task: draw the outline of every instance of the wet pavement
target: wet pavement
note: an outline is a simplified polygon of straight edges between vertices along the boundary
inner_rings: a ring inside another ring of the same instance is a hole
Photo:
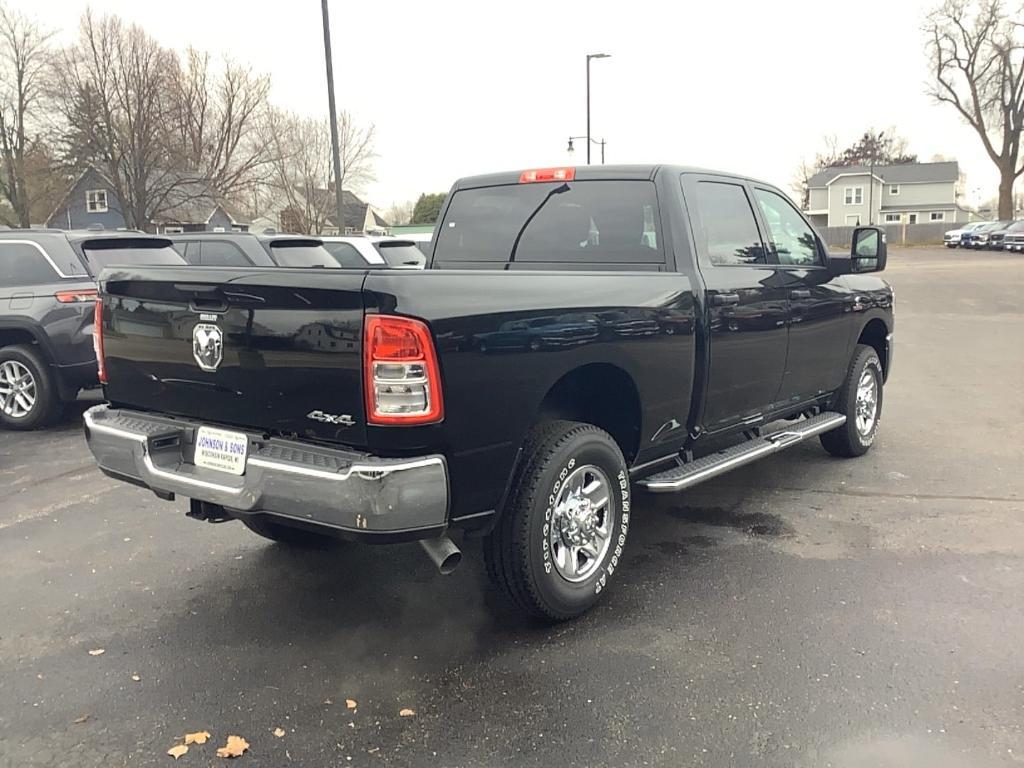
[[[463,566],[450,577],[438,577],[415,544],[385,548],[345,544],[323,553],[294,553],[264,541],[236,524],[209,525],[184,518],[185,502],[167,503],[98,474],[81,439],[79,406],[57,430],[0,437],[0,766],[137,766],[171,764],[165,752],[187,732],[209,730],[214,736],[176,762],[183,767],[224,764],[214,751],[232,733],[251,743],[238,766],[634,766],[1000,766],[1024,763],[1024,442],[1019,431],[1024,415],[1024,257],[914,249],[893,254],[887,276],[897,289],[897,352],[879,442],[859,460],[832,459],[813,441],[674,497],[637,496],[626,560],[601,606],[578,621],[554,627],[522,619],[501,606],[485,583],[479,546],[469,541]]]

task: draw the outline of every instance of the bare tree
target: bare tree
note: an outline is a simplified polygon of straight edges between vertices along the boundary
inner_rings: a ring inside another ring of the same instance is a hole
[[[167,98],[168,149],[175,167],[186,169],[206,182],[225,197],[241,197],[252,190],[269,158],[257,124],[267,106],[270,78],[226,60],[217,74],[211,74],[210,55],[188,48],[184,64],[173,68],[174,82]]]
[[[97,19],[87,10],[81,19],[78,41],[61,52],[54,69],[53,99],[64,126],[63,142],[66,153],[75,165],[85,166],[93,162],[106,173],[115,191],[127,227],[147,229],[155,215],[178,202],[174,193],[182,184],[181,175],[169,171],[164,97],[174,83],[174,58],[137,25],[125,25],[116,15]]]
[[[390,225],[403,225],[407,224],[411,221],[414,208],[416,202],[411,201],[397,202],[393,203],[387,210],[384,215],[385,218]]]
[[[338,114],[339,152],[341,159],[341,171],[342,177],[340,181],[342,188],[360,189],[366,184],[375,180],[373,165],[378,156],[374,150],[375,134],[375,125],[359,126],[348,111],[342,111]]]
[[[1013,218],[1013,186],[1017,177],[1024,173],[1024,165],[1021,161],[1021,137],[1024,128],[1024,5],[1008,12],[1002,0],[949,0],[929,15],[926,30],[935,81],[930,93],[938,102],[950,104],[976,132],[1000,174],[998,213],[1000,219]]]
[[[228,60],[214,71],[208,55],[189,49],[184,62],[139,28],[111,15],[97,20],[88,10],[81,19],[78,40],[59,53],[53,71],[52,99],[60,118],[62,147],[69,165],[81,168],[94,164],[109,178],[127,226],[148,229],[153,221],[196,199],[235,198],[250,195],[269,157],[257,126],[266,106],[270,80]]]
[[[50,56],[49,41],[52,34],[24,15],[0,3],[0,197],[9,203],[13,213],[10,223],[26,229],[30,226],[34,204],[41,198],[48,181],[52,181],[49,154],[30,128],[39,106],[42,95],[42,79]]]
[[[278,109],[268,109],[261,131],[268,154],[271,171],[268,184],[282,214],[281,227],[290,231],[319,234],[329,228],[335,209],[332,181],[333,175],[328,121],[304,117]],[[339,146],[342,163],[342,189],[356,188],[373,179],[373,162],[376,157],[373,147],[373,126],[360,127],[348,113],[339,113]]]

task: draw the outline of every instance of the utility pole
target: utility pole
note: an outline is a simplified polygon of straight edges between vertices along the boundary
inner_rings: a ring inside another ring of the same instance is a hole
[[[328,0],[321,0],[327,85],[329,105],[329,121],[331,134],[333,167],[336,205],[336,222],[339,235],[345,235],[343,205],[343,197],[337,116],[334,88],[334,83],[331,44],[328,8]]]

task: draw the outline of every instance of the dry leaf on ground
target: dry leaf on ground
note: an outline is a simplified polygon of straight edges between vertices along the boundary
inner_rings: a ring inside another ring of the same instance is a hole
[[[356,700],[352,699],[346,699],[346,705],[348,709],[353,709],[357,708],[358,704]]]
[[[140,675],[134,674],[131,677],[132,681],[139,682],[141,679]]]
[[[200,731],[202,732],[187,733],[184,738],[184,742],[186,745],[194,743],[200,745],[205,744],[206,742],[211,736],[210,732],[204,731]]]
[[[72,722],[75,724],[80,724],[86,722],[90,718],[90,714],[86,713],[77,718]]]
[[[404,708],[400,710],[399,715],[402,717],[410,717],[416,714],[414,710],[410,708]]]
[[[99,656],[105,653],[105,649],[100,648],[98,649],[93,649],[88,651],[89,655],[94,656]]]
[[[166,753],[171,756],[176,760],[188,752],[188,746],[181,744],[182,745],[177,745],[171,748]]]
[[[276,727],[273,732],[273,735],[278,738],[283,737],[286,733],[284,729],[280,727]]]
[[[249,748],[249,744],[244,738],[234,735],[228,735],[225,746],[217,749],[216,753],[218,757],[230,758],[239,757]]]

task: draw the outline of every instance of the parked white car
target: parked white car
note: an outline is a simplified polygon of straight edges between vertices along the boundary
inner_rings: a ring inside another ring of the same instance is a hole
[[[412,239],[385,236],[322,236],[323,247],[328,250],[342,268],[387,268],[424,269],[426,258]]]
[[[960,245],[963,237],[989,222],[985,221],[980,221],[967,224],[959,228],[944,233],[944,242],[947,248],[955,248]]]

